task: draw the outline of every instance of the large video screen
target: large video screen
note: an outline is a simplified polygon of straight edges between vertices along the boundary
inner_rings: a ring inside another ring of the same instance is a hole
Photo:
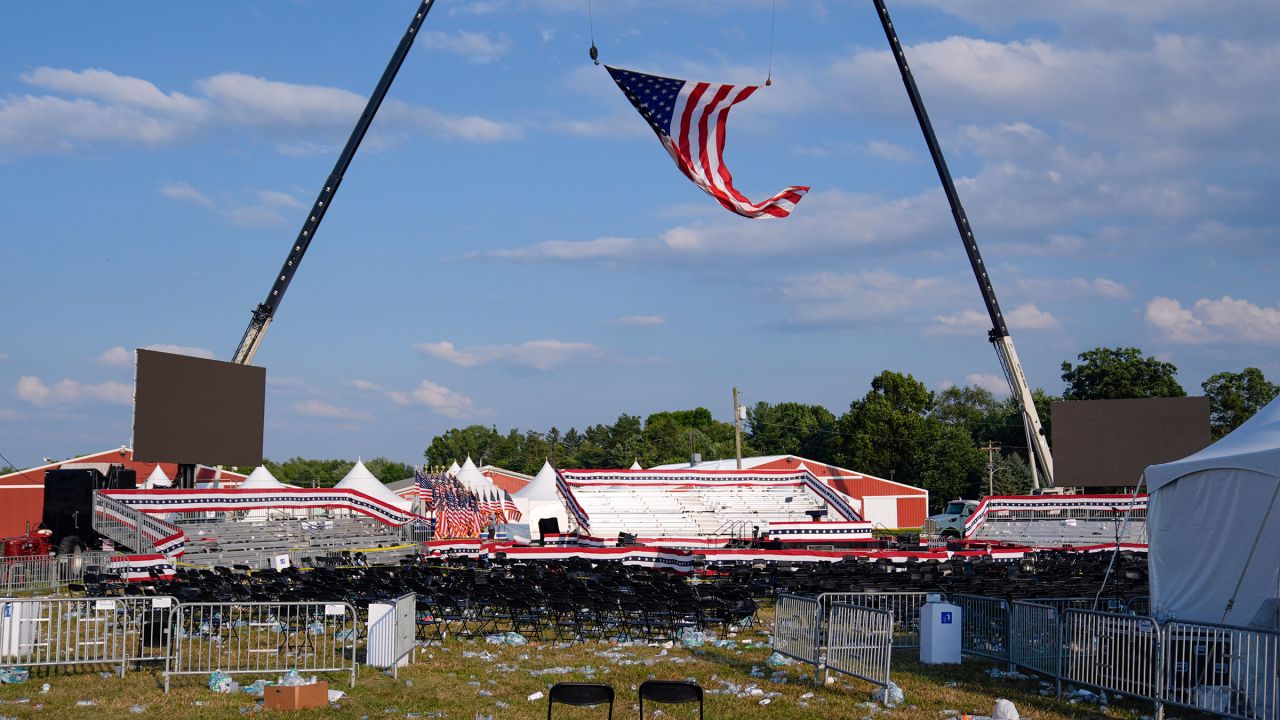
[[[135,459],[148,462],[200,463],[210,465],[258,465],[262,461],[265,396],[265,368],[140,349],[137,353],[137,362],[133,435]]]
[[[1061,487],[1136,487],[1146,466],[1180,459],[1206,447],[1211,441],[1208,397],[1186,397],[1112,400],[1060,401],[1051,404],[1054,471],[1054,484]]]

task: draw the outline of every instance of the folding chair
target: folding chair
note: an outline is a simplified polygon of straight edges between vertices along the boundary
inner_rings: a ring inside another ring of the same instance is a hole
[[[646,699],[655,702],[670,704],[679,704],[697,702],[699,707],[699,720],[703,719],[703,689],[697,683],[682,681],[647,680],[639,686],[640,719],[644,720],[644,704]]]
[[[614,697],[614,689],[608,684],[565,682],[556,684],[551,687],[548,697],[548,720],[551,720],[553,705],[557,703],[578,706],[593,706],[608,703],[608,718],[611,720]]]

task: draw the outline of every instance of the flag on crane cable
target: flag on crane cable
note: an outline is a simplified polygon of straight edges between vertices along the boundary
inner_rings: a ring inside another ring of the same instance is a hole
[[[605,66],[615,82],[652,128],[683,174],[733,213],[749,218],[786,217],[808,190],[809,186],[790,186],[761,202],[752,202],[734,188],[732,176],[723,161],[728,113],[731,107],[751,96],[760,86],[719,84],[687,81]]]

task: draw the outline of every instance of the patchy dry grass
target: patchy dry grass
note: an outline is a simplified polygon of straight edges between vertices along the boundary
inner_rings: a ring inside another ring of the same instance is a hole
[[[810,667],[797,664],[785,667],[782,682],[770,679],[768,637],[758,630],[741,632],[736,640],[752,639],[754,647],[665,648],[644,646],[615,646],[593,642],[565,648],[545,642],[515,647],[452,639],[447,644],[419,650],[416,663],[401,670],[399,679],[363,667],[355,689],[348,688],[344,677],[330,676],[331,687],[348,691],[348,697],[328,709],[291,713],[328,718],[448,718],[466,720],[491,716],[494,720],[539,719],[546,716],[546,700],[528,701],[528,696],[562,680],[610,683],[617,691],[616,718],[637,718],[636,687],[647,678],[694,679],[707,689],[706,718],[817,720],[873,717],[907,720],[941,720],[944,711],[989,714],[997,696],[1015,702],[1024,718],[1043,720],[1092,717],[1135,718],[1151,712],[1148,704],[1118,703],[1106,710],[1039,696],[1040,682],[993,679],[984,672],[994,665],[968,659],[959,667],[924,666],[909,651],[895,653],[892,677],[905,690],[907,705],[890,711],[869,705],[872,685],[841,677],[832,687],[814,687]],[[176,678],[172,693],[164,695],[159,671],[144,668],[122,678],[104,678],[94,673],[34,675],[26,684],[0,687],[0,717],[91,719],[131,717],[130,706],[142,705],[150,718],[227,718],[246,713],[270,715],[248,694],[218,695],[207,691],[203,678]],[[604,710],[556,706],[556,718],[604,718]],[[696,710],[689,706],[661,706],[663,719],[696,717]],[[742,693],[752,684],[765,694],[742,697],[725,689],[736,685]],[[246,685],[256,677],[247,674],[236,679]],[[45,681],[52,685],[48,695],[38,692]],[[764,678],[751,676],[753,667],[766,674]],[[93,700],[94,706],[77,706],[82,700]]]

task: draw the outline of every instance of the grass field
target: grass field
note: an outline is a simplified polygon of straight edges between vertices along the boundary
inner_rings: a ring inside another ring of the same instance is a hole
[[[839,675],[835,685],[819,688],[812,683],[812,667],[797,664],[781,668],[785,673],[777,678],[765,661],[770,653],[767,634],[760,627],[737,633],[737,648],[621,646],[592,642],[563,647],[548,642],[511,647],[451,638],[446,644],[419,649],[415,664],[401,669],[398,679],[362,666],[356,687],[348,688],[345,677],[331,676],[330,687],[348,692],[348,696],[330,708],[290,713],[267,712],[250,694],[220,695],[207,690],[204,678],[176,678],[171,693],[163,694],[161,673],[153,668],[131,672],[124,678],[104,678],[95,673],[37,673],[25,684],[0,686],[0,717],[98,719],[131,716],[131,706],[145,706],[145,716],[170,719],[235,717],[244,713],[357,719],[432,718],[513,720],[546,718],[546,700],[529,701],[527,697],[561,680],[611,683],[617,694],[615,718],[637,718],[636,687],[646,679],[694,679],[707,690],[706,717],[805,720],[858,720],[864,717],[941,720],[948,712],[989,715],[998,696],[1015,702],[1023,718],[1137,718],[1152,713],[1150,704],[1114,701],[1106,708],[1040,696],[1040,681],[995,679],[985,672],[996,665],[967,658],[962,666],[924,666],[911,651],[899,651],[893,658],[893,678],[905,691],[906,704],[893,710],[870,705],[872,685]],[[605,710],[556,706],[555,718],[604,718]],[[665,719],[698,717],[693,706],[657,706]],[[235,678],[244,685],[261,676],[244,675]],[[48,694],[40,694],[41,684],[52,686]]]

